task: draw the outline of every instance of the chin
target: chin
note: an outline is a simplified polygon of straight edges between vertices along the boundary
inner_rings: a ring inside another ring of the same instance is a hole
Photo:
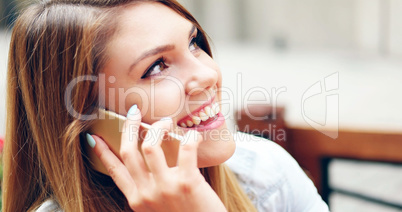
[[[201,168],[216,166],[221,164],[228,160],[233,154],[235,148],[233,147],[233,151],[229,151],[225,150],[225,152],[220,154],[221,155],[207,155],[210,157],[203,159],[199,157],[198,160],[198,167]],[[236,145],[232,145],[234,146]]]
[[[234,153],[236,148],[236,145],[233,139],[233,136],[230,134],[224,141],[208,140],[204,141],[199,147],[198,152],[198,167],[201,168],[214,166],[219,165],[223,163],[229,159]]]

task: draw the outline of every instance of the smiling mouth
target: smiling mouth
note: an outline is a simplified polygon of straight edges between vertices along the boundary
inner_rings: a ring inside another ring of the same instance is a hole
[[[220,110],[219,104],[215,102],[215,103],[212,102],[211,104],[207,105],[203,108],[197,112],[192,114],[186,118],[185,118],[177,123],[178,126],[185,128],[193,128],[198,127],[205,126],[212,122],[213,122],[218,119]]]

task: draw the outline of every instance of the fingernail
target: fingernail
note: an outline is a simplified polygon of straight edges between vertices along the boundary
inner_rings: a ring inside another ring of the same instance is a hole
[[[134,104],[129,110],[127,114],[127,118],[130,117],[134,116],[137,112],[138,108],[136,104]]]
[[[86,138],[89,145],[90,146],[92,147],[90,148],[94,148],[96,144],[95,140],[94,139],[90,134],[86,133]]]
[[[165,117],[159,120],[162,121],[169,121],[167,120],[171,121],[173,119],[170,117]]]

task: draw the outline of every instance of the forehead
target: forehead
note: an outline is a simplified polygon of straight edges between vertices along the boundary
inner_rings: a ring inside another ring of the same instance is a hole
[[[185,36],[187,36],[189,30],[192,26],[192,23],[170,8],[160,3],[152,2],[144,2],[131,5],[121,10],[117,24],[118,24],[116,32],[111,41],[114,45],[128,45],[128,44],[137,46],[135,48],[146,49],[161,45],[167,44],[173,39],[185,32]]]

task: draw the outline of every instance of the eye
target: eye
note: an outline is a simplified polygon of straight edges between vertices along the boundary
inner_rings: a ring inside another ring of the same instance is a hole
[[[157,75],[164,71],[164,70],[168,68],[168,67],[165,62],[165,59],[162,57],[156,61],[147,69],[145,73],[141,78],[142,79],[152,76]]]
[[[200,49],[200,44],[202,41],[202,34],[198,31],[196,36],[192,38],[191,42],[190,40],[189,49],[190,51],[194,51]]]

